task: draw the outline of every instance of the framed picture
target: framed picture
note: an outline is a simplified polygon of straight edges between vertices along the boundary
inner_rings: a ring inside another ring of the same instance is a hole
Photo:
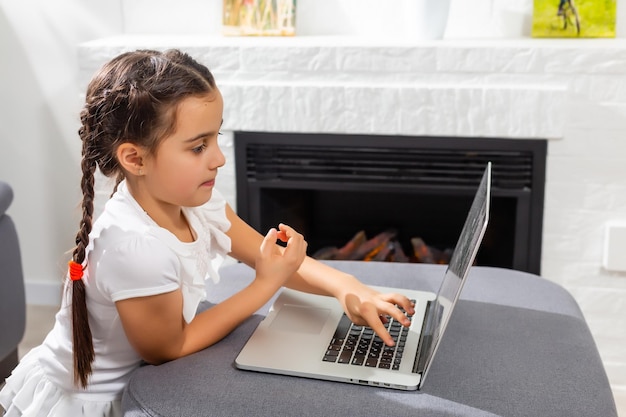
[[[610,38],[615,37],[616,7],[616,0],[534,0],[531,36],[535,37],[558,38]]]
[[[223,34],[227,36],[291,36],[295,35],[295,14],[296,0],[223,0]]]

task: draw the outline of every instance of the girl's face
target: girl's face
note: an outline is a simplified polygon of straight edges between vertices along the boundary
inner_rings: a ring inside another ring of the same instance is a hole
[[[192,207],[202,205],[210,199],[219,167],[224,166],[225,158],[218,145],[218,135],[222,123],[223,107],[223,99],[218,89],[204,96],[186,98],[178,106],[176,116],[176,126],[174,132],[162,140],[155,155],[146,159],[144,182],[151,200],[148,204],[154,207],[154,203],[162,210],[169,206],[185,206]]]

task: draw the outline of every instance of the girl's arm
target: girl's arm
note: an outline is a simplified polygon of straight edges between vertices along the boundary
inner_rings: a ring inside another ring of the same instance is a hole
[[[310,257],[306,257],[299,268],[284,285],[288,287],[306,292],[333,296],[338,299],[347,315],[354,323],[369,326],[390,346],[394,342],[382,323],[387,319],[381,318],[387,315],[391,316],[408,326],[410,322],[396,306],[401,306],[410,314],[414,314],[413,306],[408,298],[399,294],[381,294],[363,284],[353,276],[333,268]],[[263,237],[244,221],[227,204],[226,211],[227,217],[231,223],[231,227],[228,233],[231,238],[232,246],[232,256],[252,267],[256,267],[254,261],[256,252]]]

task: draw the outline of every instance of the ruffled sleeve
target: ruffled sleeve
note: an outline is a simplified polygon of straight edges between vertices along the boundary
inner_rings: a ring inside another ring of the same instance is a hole
[[[211,241],[207,247],[200,249],[204,252],[198,254],[200,259],[208,260],[208,274],[216,284],[220,278],[217,271],[222,264],[226,256],[231,250],[231,238],[225,233],[230,229],[231,223],[227,218],[225,210],[226,204],[226,200],[218,190],[214,189],[212,197],[210,201],[195,211],[198,219],[207,232]]]
[[[146,235],[132,235],[121,241],[114,247],[104,251],[97,263],[97,284],[101,291],[109,296],[112,301],[116,302],[124,299],[162,294],[176,290],[179,286],[179,277],[182,273],[179,261],[171,249],[158,239],[148,234]]]
[[[226,202],[223,196],[218,190],[214,189],[211,200],[199,207],[185,209],[185,213],[196,236],[192,251],[187,253],[180,253],[183,266],[189,273],[184,275],[181,287],[184,301],[183,312],[184,319],[189,323],[194,317],[199,303],[206,298],[206,291],[205,280],[210,277],[216,284],[220,279],[218,271],[224,260],[231,250],[231,241],[226,233],[231,225],[225,213]]]

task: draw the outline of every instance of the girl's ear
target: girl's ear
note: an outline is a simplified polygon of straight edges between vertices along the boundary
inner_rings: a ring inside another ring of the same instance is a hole
[[[144,162],[145,152],[143,148],[131,143],[123,143],[117,148],[116,155],[119,163],[126,172],[136,176],[140,176],[144,174]]]

